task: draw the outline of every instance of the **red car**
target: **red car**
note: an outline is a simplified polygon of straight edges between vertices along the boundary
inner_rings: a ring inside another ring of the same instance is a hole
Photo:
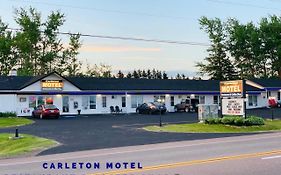
[[[43,118],[48,118],[53,117],[58,119],[60,115],[60,112],[58,108],[54,105],[50,104],[45,104],[47,105],[40,105],[37,107],[35,107],[33,112],[32,113],[32,117],[38,117],[42,119]]]

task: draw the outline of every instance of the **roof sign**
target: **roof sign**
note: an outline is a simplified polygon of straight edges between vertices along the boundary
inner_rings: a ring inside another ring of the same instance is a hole
[[[64,82],[63,84],[62,80],[42,80],[41,83],[42,90],[63,90]]]

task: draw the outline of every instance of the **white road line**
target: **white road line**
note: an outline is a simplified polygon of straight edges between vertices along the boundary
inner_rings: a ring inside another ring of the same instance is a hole
[[[265,157],[262,158],[262,160],[266,160],[271,159],[281,158],[281,155],[276,155],[278,156]]]
[[[9,160],[13,162],[9,163],[0,163],[0,167],[3,166],[11,166],[16,165],[27,164],[45,162],[62,160],[66,160],[77,159],[95,157],[111,155],[122,154],[138,152],[144,152],[148,151],[161,150],[177,148],[182,148],[187,147],[204,145],[215,144],[227,143],[242,142],[246,141],[247,142],[255,140],[267,139],[272,138],[277,138],[281,136],[279,132],[277,135],[272,135],[260,136],[252,138],[248,138],[251,136],[245,136],[245,138],[239,138],[239,135],[237,139],[228,138],[233,140],[223,140],[226,138],[219,138],[203,140],[202,141],[201,143],[197,143],[189,144],[189,143],[181,145],[177,145],[163,146],[161,147],[160,145],[171,144],[171,142],[167,143],[153,144],[139,146],[142,147],[146,147],[144,148],[136,149],[137,146],[129,146],[130,150],[126,150],[120,151],[116,150],[117,148],[111,148],[115,150],[112,152],[99,153],[95,153],[99,150],[92,150],[94,151],[92,154],[88,151],[83,151],[88,153],[87,154],[81,155],[72,155],[68,156],[67,154],[71,154],[72,153],[53,154],[55,155],[50,156],[50,155],[34,157],[37,159],[37,158],[40,160],[30,160],[26,161],[16,162],[15,163],[16,159]],[[190,142],[188,141],[180,141],[176,143],[185,142]],[[159,146],[156,147],[152,145],[159,145]],[[62,157],[55,157],[57,156],[64,156]],[[49,159],[45,157],[50,157]],[[217,140],[221,140],[222,141],[217,141]],[[120,146],[119,149],[122,148]],[[105,150],[109,150],[111,149],[107,149]]]

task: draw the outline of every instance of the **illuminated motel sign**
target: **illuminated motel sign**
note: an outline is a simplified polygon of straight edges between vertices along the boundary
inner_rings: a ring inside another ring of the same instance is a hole
[[[63,90],[64,82],[63,84],[62,80],[42,80],[41,83],[42,90]]]
[[[221,81],[220,84],[220,91],[221,97],[243,97],[243,80],[236,80],[234,81]]]
[[[220,84],[220,94],[222,99],[221,102],[222,115],[234,115],[245,116],[246,113],[245,112],[246,107],[245,102],[244,81],[242,80],[236,80],[234,81],[221,81]]]

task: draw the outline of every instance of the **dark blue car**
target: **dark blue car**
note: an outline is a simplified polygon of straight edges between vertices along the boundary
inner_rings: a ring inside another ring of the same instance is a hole
[[[143,114],[161,114],[159,113],[164,114],[167,110],[167,109],[164,104],[156,102],[152,102],[148,103],[144,103],[136,108],[136,113]]]

